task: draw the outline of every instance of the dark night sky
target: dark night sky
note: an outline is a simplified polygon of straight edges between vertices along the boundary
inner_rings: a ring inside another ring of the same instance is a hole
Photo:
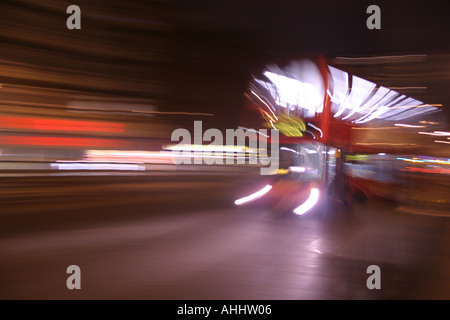
[[[245,83],[247,74],[253,67],[270,60],[312,54],[320,54],[330,57],[342,55],[347,56],[389,55],[419,53],[448,53],[450,48],[448,39],[449,29],[448,14],[446,2],[422,1],[284,1],[211,1],[194,0],[178,3],[175,16],[177,52],[176,57],[176,71],[182,70],[181,75],[175,85],[176,93],[181,93],[175,100],[176,105],[189,105],[192,109],[213,105],[217,106],[218,110],[237,110],[229,105],[238,106],[241,102],[241,90]],[[365,11],[370,4],[377,4],[381,9],[381,30],[367,30],[366,21],[369,16]]]
[[[449,49],[448,33],[449,29],[447,1],[419,1],[415,0],[379,1],[326,1],[322,0],[314,1],[209,1],[191,0],[178,5],[176,11],[179,16],[177,23],[181,28],[191,28],[196,32],[225,33],[242,37],[268,51],[280,55],[313,52],[331,54],[366,54],[418,50],[436,50]],[[376,4],[381,8],[382,30],[367,30],[366,25],[367,14],[365,9],[371,4]]]

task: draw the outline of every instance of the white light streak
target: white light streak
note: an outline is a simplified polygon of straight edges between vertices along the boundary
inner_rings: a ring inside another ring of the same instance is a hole
[[[310,195],[306,201],[302,204],[296,208],[294,209],[294,213],[298,215],[302,215],[309,211],[310,209],[314,207],[314,206],[317,202],[319,198],[319,190],[316,188],[312,188],[311,191]]]
[[[280,150],[288,151],[294,153],[299,154],[298,152],[293,149],[285,147],[281,147]]]
[[[267,107],[274,117],[275,120],[278,121],[278,118],[277,117],[270,106],[257,94],[253,91],[250,92],[254,95]]]
[[[323,133],[321,129],[309,122],[308,121],[308,125],[317,130],[320,132],[320,137],[323,137]]]
[[[234,202],[236,206],[237,205],[241,205],[255,200],[262,197],[263,196],[269,192],[272,188],[272,186],[270,185],[266,185],[264,188],[250,195],[239,199]]]
[[[291,166],[288,168],[290,172],[305,172],[306,170],[306,168],[297,166]]]
[[[418,125],[402,124],[397,123],[393,125],[400,127],[415,128],[420,128],[427,127],[422,125]]]
[[[117,171],[115,170],[128,171],[145,171],[145,166],[136,164],[119,164],[97,163],[52,163],[50,167],[60,170],[110,170]]]
[[[428,135],[437,136],[450,136],[450,132],[436,131],[432,132],[418,132],[418,134]]]
[[[271,72],[267,71],[263,73],[267,77],[276,85],[278,93],[277,102],[280,106],[288,108],[288,107],[295,106],[306,109],[313,115],[318,112],[322,112],[323,106],[323,97],[312,84],[304,82]]]

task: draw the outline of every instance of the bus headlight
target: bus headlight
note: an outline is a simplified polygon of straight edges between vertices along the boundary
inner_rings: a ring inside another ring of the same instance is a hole
[[[309,211],[310,209],[314,207],[314,206],[317,202],[319,198],[319,192],[318,188],[312,188],[309,196],[307,200],[302,204],[296,208],[294,209],[294,213],[298,215],[302,215]]]

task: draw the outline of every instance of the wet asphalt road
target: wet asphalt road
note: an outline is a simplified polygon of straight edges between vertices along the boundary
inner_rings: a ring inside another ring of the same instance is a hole
[[[403,213],[392,204],[376,203],[352,209],[332,203],[327,210],[327,215],[281,216],[273,215],[269,209],[252,207],[236,208],[233,204],[236,188],[246,177],[205,176],[197,177],[144,177],[62,177],[10,178],[1,180],[0,195],[0,299],[267,299],[271,300],[316,299],[450,299],[450,218]],[[68,265],[78,265],[81,270],[81,290],[69,290],[66,286]],[[366,285],[368,265],[379,265],[381,272],[381,289],[369,290]]]

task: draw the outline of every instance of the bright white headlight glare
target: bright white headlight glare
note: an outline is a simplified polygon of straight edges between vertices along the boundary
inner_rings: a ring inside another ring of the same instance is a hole
[[[309,196],[307,200],[302,204],[296,208],[294,209],[294,213],[298,215],[302,215],[304,214],[314,207],[314,206],[317,202],[319,198],[319,190],[316,188],[312,188]]]
[[[234,202],[236,206],[237,205],[241,205],[257,199],[263,196],[272,189],[272,186],[270,185],[266,185],[265,187],[258,191],[250,195],[239,199]]]

